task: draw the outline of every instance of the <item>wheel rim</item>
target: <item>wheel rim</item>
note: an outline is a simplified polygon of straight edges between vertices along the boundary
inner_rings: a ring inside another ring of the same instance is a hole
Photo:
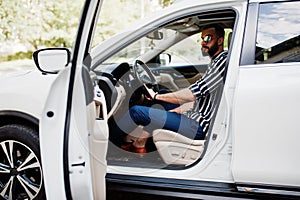
[[[42,186],[42,172],[41,165],[37,156],[29,147],[17,141],[13,140],[7,140],[0,143],[0,196],[6,199],[12,199],[10,200],[19,199],[33,199],[39,192]]]

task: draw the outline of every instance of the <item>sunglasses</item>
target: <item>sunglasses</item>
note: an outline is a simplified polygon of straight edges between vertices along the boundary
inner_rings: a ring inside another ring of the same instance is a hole
[[[212,39],[212,35],[206,35],[203,39],[202,37],[202,41],[205,43],[209,43]]]

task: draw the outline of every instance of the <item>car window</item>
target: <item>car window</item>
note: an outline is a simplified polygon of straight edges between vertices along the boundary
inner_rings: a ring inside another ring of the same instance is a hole
[[[167,65],[176,66],[184,65],[188,64],[199,65],[207,64],[211,61],[208,55],[203,53],[201,49],[201,33],[197,33],[179,42],[165,51],[167,53],[171,55],[172,59],[170,63]],[[225,28],[225,36],[224,49],[228,51],[228,34],[232,32],[232,28]]]
[[[161,63],[161,64],[169,66],[198,65],[208,64],[210,60],[209,56],[202,53],[201,46],[201,31],[195,34],[187,37],[177,31],[167,26],[156,31],[162,33],[162,38],[158,39],[153,39],[147,35],[134,42],[114,55],[109,58],[103,62],[103,65],[114,63],[127,62],[132,64],[136,59],[143,57],[144,62],[151,62],[153,57],[157,56],[157,53],[161,51],[161,54],[168,54],[171,58],[170,62],[165,63]],[[229,40],[228,39],[228,34],[233,30],[230,28],[225,28],[225,41]],[[165,46],[170,46],[164,51],[162,51]],[[228,49],[226,44],[225,49]]]
[[[182,65],[191,64],[197,65],[198,64],[207,64],[211,61],[210,60],[209,56],[202,53],[200,45],[201,39],[201,35],[202,34],[198,33],[194,35],[183,40],[166,50],[165,53],[170,54],[172,58],[169,64],[168,62],[168,65],[174,66],[178,66]]]
[[[271,3],[261,4],[259,8],[259,12],[257,32],[256,43],[256,52],[255,56],[256,64],[275,63],[298,62],[300,61],[300,16],[299,12],[300,0],[295,2]]]
[[[143,57],[144,62],[151,62],[154,57],[160,52],[163,54],[167,54],[171,56],[171,62],[164,63],[163,65],[170,65],[174,66],[177,65],[200,64],[207,64],[210,60],[208,56],[202,54],[200,44],[201,34],[199,33],[193,35],[188,37],[184,34],[178,32],[178,31],[166,26],[155,31],[161,34],[161,38],[155,38],[149,37],[150,34],[147,35],[134,42],[111,57],[104,62],[104,64],[107,64],[123,62],[133,63],[135,59]],[[162,49],[168,47],[165,51]]]
[[[176,31],[170,29],[164,28],[163,28],[158,31],[162,34],[162,38],[158,39],[154,39],[150,37],[147,35],[134,42],[111,57],[104,62],[104,64],[116,63],[123,62],[133,63],[135,59],[146,53],[148,54],[148,55],[156,52],[157,50],[155,49],[161,49],[160,46],[163,43],[170,43],[171,46],[173,42],[171,38],[176,37]]]
[[[106,40],[110,38],[114,35],[120,32],[135,22],[146,17],[154,12],[170,5],[173,3],[173,0],[164,3],[163,1],[143,0],[109,0],[103,2],[98,22],[97,23],[96,30],[92,46],[94,47]]]

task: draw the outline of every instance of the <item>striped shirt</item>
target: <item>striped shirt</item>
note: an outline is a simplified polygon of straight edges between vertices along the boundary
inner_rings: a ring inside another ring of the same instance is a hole
[[[197,81],[189,87],[195,97],[194,107],[189,111],[185,113],[187,117],[197,121],[202,128],[205,135],[209,128],[211,119],[217,109],[217,105],[218,97],[220,97],[220,92],[222,91],[222,87],[224,83],[225,68],[227,57],[227,52],[223,51],[215,58],[211,62],[208,66],[208,68],[202,78]]]

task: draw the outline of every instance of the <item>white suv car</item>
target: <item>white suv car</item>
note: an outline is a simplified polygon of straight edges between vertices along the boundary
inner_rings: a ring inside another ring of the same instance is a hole
[[[150,199],[156,198],[169,199],[210,199],[214,198],[281,199],[300,199],[300,132],[300,25],[300,1],[238,0],[209,0],[203,1],[191,0],[181,1],[144,19],[130,28],[94,48],[91,47],[95,30],[96,19],[101,7],[101,0],[86,1],[73,50],[62,48],[43,49],[34,53],[35,61],[39,70],[0,79],[0,199],[9,199],[125,199],[129,198]],[[229,50],[226,77],[221,95],[218,100],[218,110],[212,121],[211,129],[203,141],[188,139],[177,133],[159,129],[147,145],[149,152],[142,157],[133,153],[122,150],[114,141],[111,128],[116,125],[115,120],[133,105],[146,103],[141,85],[145,84],[150,87],[175,91],[188,86],[200,77],[207,69],[207,56],[200,54],[200,46],[195,43],[203,26],[212,23],[222,24],[226,32],[225,47]]]

